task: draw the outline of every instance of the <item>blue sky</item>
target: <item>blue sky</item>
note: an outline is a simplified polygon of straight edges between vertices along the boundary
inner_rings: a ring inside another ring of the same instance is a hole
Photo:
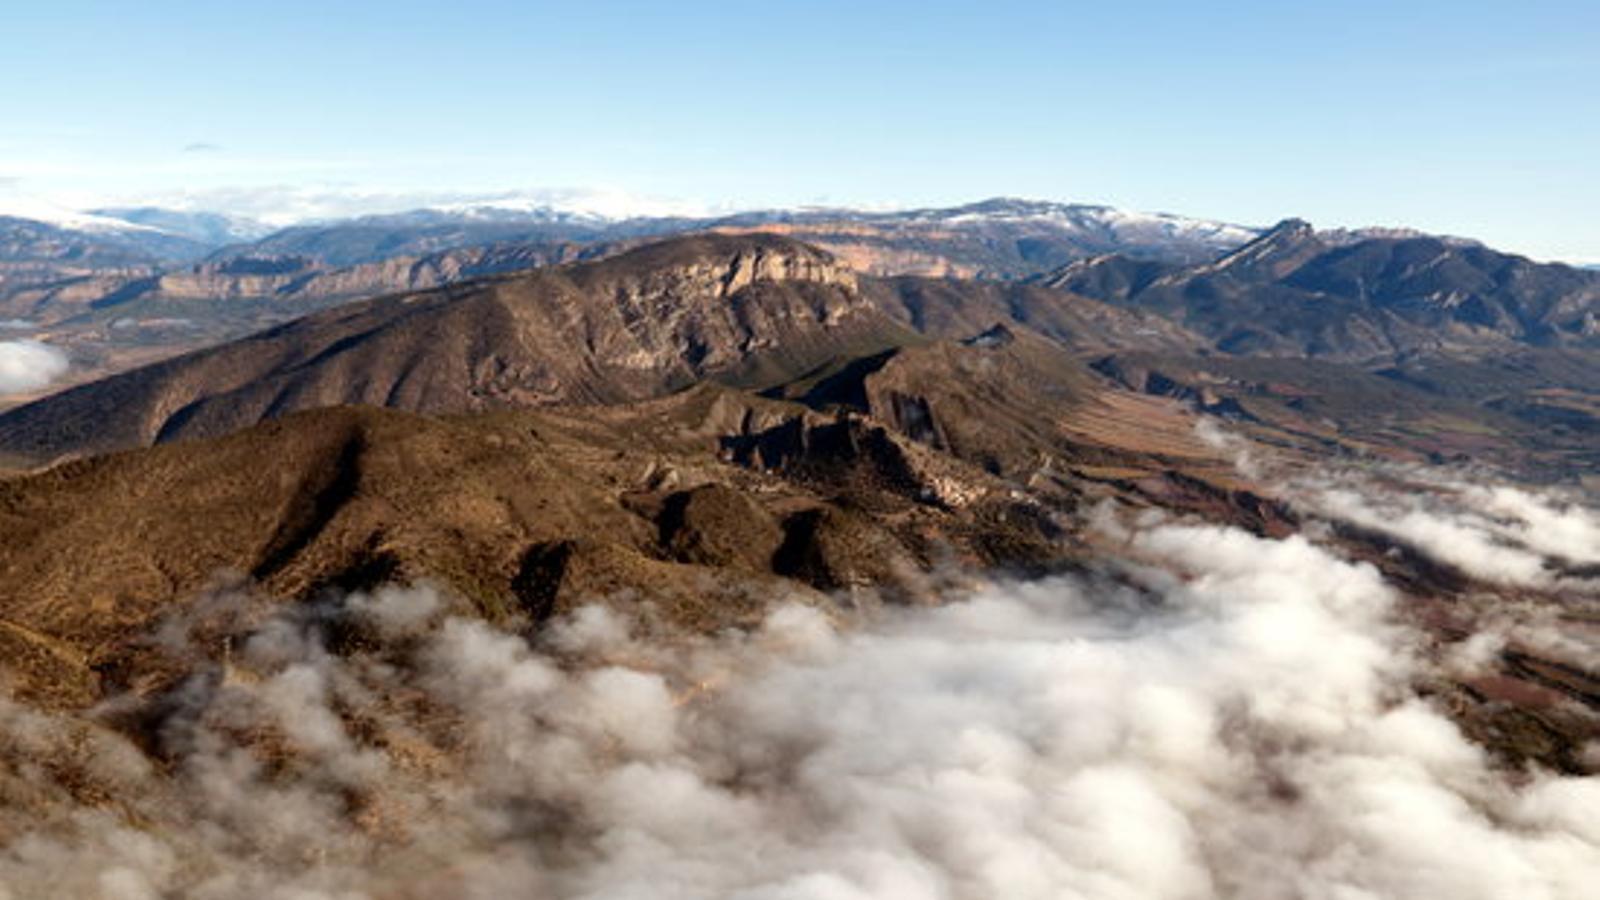
[[[99,3],[11,0],[1,12],[0,188],[77,205],[104,200],[259,197],[264,187],[385,193],[397,201],[415,192],[594,186],[736,206],[809,203],[937,205],[1002,195],[1096,202],[1261,224],[1296,214],[1321,225],[1406,225],[1476,237],[1543,258],[1600,260],[1600,2],[1086,3],[758,3],[454,2]]]

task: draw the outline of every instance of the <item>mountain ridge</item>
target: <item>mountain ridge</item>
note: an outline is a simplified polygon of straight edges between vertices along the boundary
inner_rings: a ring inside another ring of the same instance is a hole
[[[1600,342],[1600,276],[1560,264],[1542,264],[1473,243],[1432,237],[1375,237],[1350,242],[1316,230],[1302,220],[1290,218],[1255,240],[1209,263],[1191,267],[1151,264],[1112,254],[1072,264],[1038,279],[1041,283],[1126,306],[1148,309],[1200,331],[1231,352],[1318,356],[1356,361],[1389,359],[1420,352],[1485,352],[1520,344],[1537,346],[1594,345]]]
[[[11,262],[0,258],[0,318],[65,351],[74,363],[63,383],[69,386],[140,363],[226,340],[338,303],[379,294],[427,288],[466,278],[605,255],[684,232],[783,233],[821,247],[865,274],[1012,280],[1088,254],[1117,250],[1159,258],[1202,260],[1252,233],[1233,225],[1172,216],[1131,214],[1103,206],[998,199],[943,209],[892,211],[809,209],[711,213],[661,206],[631,207],[602,197],[595,209],[511,203],[501,210],[469,205],[307,224],[281,229],[250,243],[196,244],[192,238],[254,226],[187,209],[109,208],[102,211],[151,224],[133,224],[105,219],[110,227],[174,245],[170,251],[107,239],[105,234],[51,231],[41,223],[18,233]]]
[[[836,362],[935,339],[964,338],[1002,322],[1036,331],[1064,354],[1102,352],[1139,345],[1191,351],[1200,340],[1168,323],[1038,287],[864,276],[823,250],[780,236],[710,234],[667,239],[606,257],[347,303],[211,349],[201,350],[46,397],[0,415],[0,447],[23,459],[220,433],[310,406],[365,403],[430,413],[561,403],[614,403],[658,396],[708,378],[760,390],[779,385]]]

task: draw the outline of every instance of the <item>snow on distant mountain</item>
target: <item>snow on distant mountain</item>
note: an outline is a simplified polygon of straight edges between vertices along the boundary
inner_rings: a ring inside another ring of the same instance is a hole
[[[457,201],[434,204],[426,208],[432,211],[469,217],[500,218],[522,217],[557,221],[586,220],[597,222],[615,222],[636,219],[686,218],[707,218],[716,215],[719,210],[705,204],[679,200],[647,197],[610,189],[552,189],[546,190],[519,191],[465,198]]]
[[[76,210],[33,197],[9,193],[0,196],[0,219],[4,224],[4,256],[11,260],[70,260],[93,265],[153,264],[191,261],[224,244],[263,236],[268,229],[260,229],[235,236],[216,232],[229,217],[213,213],[189,214],[153,209],[127,210]]]
[[[869,256],[864,268],[890,275],[897,268],[907,273],[989,278],[1021,277],[1042,272],[1077,259],[1116,252],[1139,258],[1188,263],[1208,261],[1255,238],[1260,230],[1235,224],[1162,213],[1132,212],[1102,205],[1074,204],[1006,198],[996,198],[955,207],[876,210],[809,208],[747,212],[727,217],[717,224],[750,229],[781,225],[788,233],[852,255]]]
[[[736,210],[676,199],[644,196],[614,189],[533,189],[496,192],[356,193],[300,189],[262,190],[232,194],[168,197],[166,201],[77,211],[0,196],[0,211],[149,255],[154,261],[187,262],[214,254],[213,258],[297,256],[323,265],[344,266],[492,244],[625,242],[693,230],[778,230],[844,255],[863,271],[991,278],[1026,277],[1084,258],[1115,252],[1138,259],[1186,264],[1209,263],[1258,239],[1266,229],[1160,212],[1136,212],[1105,205],[1001,198],[948,207],[884,208],[800,206]],[[1318,230],[1318,238],[1330,246],[1427,236],[1413,229],[1377,227]],[[1445,237],[1452,246],[1471,246],[1476,242]]]
[[[90,212],[81,212],[65,208],[49,202],[29,197],[7,195],[0,198],[0,217],[41,223],[58,229],[101,234],[126,234],[140,232],[155,232],[159,229],[114,217]]]
[[[615,221],[645,218],[703,218],[724,211],[712,205],[638,195],[615,189],[586,189],[566,188],[487,191],[401,191],[295,186],[267,186],[208,189],[141,196],[137,201],[102,204],[118,214],[130,210],[159,210],[169,214],[199,215],[219,214],[235,222],[252,223],[273,229],[319,226],[362,220],[404,218],[465,221]]]
[[[400,254],[426,252],[489,241],[630,239],[702,228],[748,229],[773,225],[794,226],[800,236],[822,234],[831,223],[850,223],[893,232],[897,241],[943,229],[969,236],[975,247],[985,243],[1051,244],[1047,263],[1102,252],[1126,252],[1146,256],[1173,256],[1188,261],[1209,257],[1250,241],[1259,231],[1234,224],[1161,213],[1135,213],[1106,206],[999,198],[950,208],[889,209],[799,207],[737,210],[683,200],[644,196],[613,189],[537,189],[484,193],[349,193],[285,189],[174,197],[140,205],[111,206],[79,212],[35,203],[15,211],[16,216],[87,234],[113,235],[162,259],[186,261],[228,246],[228,255],[297,253],[338,265],[373,261],[385,246]],[[1008,277],[1036,267],[1026,263],[1025,252],[1010,260],[990,260],[957,268],[974,274]]]
[[[271,226],[249,218],[208,211],[195,211],[148,206],[135,207],[117,207],[91,210],[87,215],[93,218],[111,220],[141,228],[152,229],[217,247],[227,244],[257,240],[276,230]]]
[[[1455,247],[1482,246],[1481,242],[1468,238],[1432,234],[1415,228],[1374,226],[1374,227],[1318,229],[1316,233],[1318,238],[1329,245],[1344,246],[1370,240],[1401,240],[1423,238],[1432,238]]]
[[[979,221],[1048,223],[1071,229],[1153,237],[1159,235],[1194,240],[1209,240],[1230,246],[1239,246],[1260,234],[1258,229],[1217,221],[1191,218],[1165,213],[1132,212],[1104,205],[1074,204],[1004,198],[997,199],[946,209],[923,209],[894,213],[867,214],[871,217],[932,221],[954,224]]]
[[[779,231],[837,253],[862,272],[991,278],[1019,277],[1050,270],[1071,260],[1108,252],[1187,263],[1209,260],[1254,238],[1258,230],[1232,224],[1165,214],[1134,213],[1103,206],[997,199],[957,207],[896,210],[800,207],[723,212],[702,205],[640,197],[616,191],[555,191],[512,192],[452,199],[402,211],[304,223],[281,230],[253,244],[228,247],[221,256],[298,256],[328,265],[345,266],[492,243],[589,244],[624,242],[696,230]]]
[[[86,214],[56,214],[51,211],[29,210],[16,212],[0,211],[0,262],[66,264],[74,272],[103,268],[145,267],[195,259],[209,251],[209,246],[164,231]],[[43,211],[50,219],[36,218]],[[61,276],[71,274],[63,269]]]
[[[806,209],[758,211],[730,216],[716,223],[718,227],[754,230],[774,228],[840,253],[860,269],[878,274],[907,274],[986,278],[1016,278],[1041,273],[1079,259],[1110,253],[1181,263],[1206,262],[1247,242],[1259,234],[1257,228],[1159,213],[1136,213],[1105,206],[997,198],[955,207],[900,210]]]

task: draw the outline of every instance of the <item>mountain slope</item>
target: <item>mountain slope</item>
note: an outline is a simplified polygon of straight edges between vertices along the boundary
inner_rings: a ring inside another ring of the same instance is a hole
[[[0,235],[0,319],[55,344],[74,359],[64,387],[280,324],[296,316],[360,297],[420,290],[488,274],[608,255],[663,237],[700,231],[785,233],[821,247],[862,274],[1003,280],[1035,274],[1089,255],[1116,251],[1150,259],[1187,262],[1208,259],[1253,237],[1253,229],[1174,216],[1133,214],[1105,207],[1002,199],[944,209],[879,212],[844,209],[767,210],[716,216],[682,214],[667,205],[619,203],[605,196],[554,206],[537,197],[514,197],[393,214],[297,225],[260,237],[260,224],[221,214],[146,207],[102,209],[93,214],[60,213],[55,223],[25,222]]]
[[[1042,486],[1076,466],[1117,465],[1182,466],[1208,454],[1192,434],[1193,420],[1169,408],[1148,407],[1123,435],[1096,426],[1096,408],[1117,401],[1100,378],[1059,344],[1024,329],[998,325],[960,341],[939,341],[898,348],[852,361],[822,376],[785,386],[784,394],[819,409],[847,408],[872,417],[912,440],[1015,482]]]
[[[215,248],[229,244],[257,240],[271,233],[274,229],[267,225],[247,218],[214,212],[167,209],[158,207],[142,206],[138,207],[117,207],[92,210],[91,214],[157,230],[189,239],[200,245]]]
[[[676,624],[707,631],[758,620],[767,598],[870,586],[915,592],[919,572],[955,558],[983,567],[1065,560],[1069,552],[1045,513],[1015,500],[1004,482],[857,417],[820,415],[801,406],[707,385],[662,400],[605,409],[523,411],[445,418],[350,407],[309,411],[222,437],[73,461],[34,475],[0,481],[0,576],[10,588],[0,600],[0,648],[23,696],[75,707],[162,677],[160,648],[143,638],[156,621],[230,572],[279,598],[314,600],[320,591],[424,580],[447,587],[486,618],[543,620],[586,601],[624,591],[641,592]]]
[[[667,240],[603,259],[346,304],[250,337],[62,392],[0,416],[0,453],[35,460],[202,435],[217,435],[299,409],[353,403],[435,412],[571,403],[612,403],[660,395],[708,377],[759,389],[784,384],[821,367],[926,339],[970,336],[1001,321],[1029,327],[1056,341],[1060,352],[1098,353],[1137,345],[1190,350],[1201,341],[1171,324],[1040,287],[951,283],[912,278],[881,280],[857,275],[824,252],[782,237],[710,235]]]
[[[612,402],[658,395],[712,374],[756,380],[778,373],[800,371],[854,348],[879,349],[911,333],[862,299],[852,274],[818,251],[783,239],[700,237],[649,247],[591,265],[536,271],[511,277],[348,304],[237,342],[164,362],[48,398],[0,417],[6,448],[25,453],[104,449],[186,436],[219,434],[298,409],[351,402],[423,411],[454,411],[563,402]]]
[[[367,408],[312,410],[222,437],[106,455],[0,481],[0,647],[14,700],[48,711],[99,709],[138,740],[166,718],[117,718],[108,701],[146,698],[159,710],[197,681],[193,658],[171,651],[174,622],[231,679],[230,658],[275,611],[305,616],[337,653],[355,651],[373,637],[335,614],[351,591],[418,582],[439,587],[454,613],[538,637],[553,617],[598,602],[673,634],[755,626],[772,606],[788,600],[839,609],[939,600],[960,572],[1096,570],[1096,559],[1128,549],[1126,539],[1093,523],[1113,502],[1155,521],[1177,515],[1279,536],[1297,528],[1296,513],[1237,478],[1226,455],[1194,439],[1195,420],[1170,403],[1120,410],[1124,432],[1147,442],[1144,453],[1079,440],[1080,457],[1060,463],[1028,456],[1087,423],[1099,386],[1065,370],[1049,342],[997,328],[966,342],[907,347],[868,371],[842,371],[807,399],[816,404],[870,407],[877,415],[826,413],[709,384],[641,404],[436,417]],[[1536,762],[1565,771],[1591,771],[1580,750],[1595,733],[1594,719],[1551,704],[1552,695],[1596,703],[1595,677],[1518,648],[1477,679],[1428,685],[1469,732],[1512,768]],[[1430,645],[1442,653],[1461,642],[1464,612],[1435,612],[1459,596],[1500,603],[1500,596],[1373,534],[1335,531],[1322,537],[1382,571],[1416,599],[1401,614],[1426,620]],[[1169,436],[1188,435],[1183,454],[1149,453],[1156,409],[1174,420]],[[1106,596],[1125,612],[1154,599],[1127,590]],[[1510,594],[1507,600],[1547,603],[1550,599]],[[272,752],[270,734],[251,745]]]
[[[1127,348],[1194,350],[1208,345],[1207,340],[1156,314],[1134,309],[1125,309],[1054,289],[1019,282],[969,281],[939,278],[904,276],[884,279],[860,278],[861,290],[881,309],[921,333],[936,337],[957,339],[973,336],[999,323],[1009,323],[1029,329],[1079,353],[1092,354]]]
[[[1046,284],[1122,305],[1157,312],[1213,339],[1220,348],[1233,353],[1313,356],[1361,362],[1423,352],[1470,354],[1502,351],[1513,346],[1600,346],[1600,276],[1566,266],[1541,264],[1459,240],[1413,236],[1368,238],[1320,234],[1300,220],[1290,220],[1215,262],[1191,267],[1154,264],[1112,255],[1072,264],[1041,280]]]

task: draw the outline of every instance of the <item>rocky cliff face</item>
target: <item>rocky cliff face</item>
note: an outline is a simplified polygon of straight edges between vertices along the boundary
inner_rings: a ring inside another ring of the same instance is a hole
[[[139,268],[69,272],[58,267],[23,270],[19,263],[0,270],[0,310],[25,313],[42,326],[71,326],[76,316],[137,318],[144,316],[184,313],[204,322],[207,317],[232,311],[254,310],[261,315],[302,313],[351,299],[412,290],[422,290],[469,278],[566,262],[580,258],[582,251],[577,245],[555,244],[461,249],[424,256],[401,256],[344,267],[331,267],[307,257],[242,257],[166,270]]]
[[[782,282],[799,281],[840,286],[853,293],[858,288],[855,273],[829,255],[805,245],[780,244],[773,246],[759,244],[737,250],[732,260],[721,266],[711,264],[711,274],[721,281],[723,297],[761,281]]]
[[[629,369],[664,371],[685,366],[696,376],[730,367],[766,350],[789,355],[817,338],[841,336],[857,325],[882,332],[889,324],[860,293],[856,275],[824,252],[795,242],[770,238],[704,238],[665,242],[625,254],[615,263],[564,272],[583,295],[608,298],[609,304],[576,308],[586,339],[592,343],[601,363]]]
[[[818,250],[777,238],[698,237],[651,245],[604,261],[365,301],[311,316],[261,335],[75,389],[7,414],[0,428],[9,446],[22,452],[111,447],[221,433],[299,409],[353,402],[437,413],[566,402],[614,402],[658,395],[711,375],[754,385],[783,380],[838,355],[888,346],[911,332],[872,306],[859,290],[855,275]]]

